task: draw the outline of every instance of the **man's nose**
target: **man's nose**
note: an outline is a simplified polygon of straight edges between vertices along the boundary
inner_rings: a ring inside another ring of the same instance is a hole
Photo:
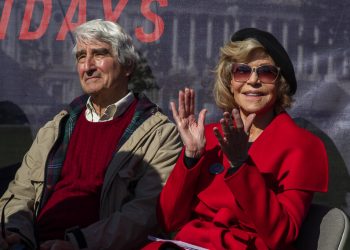
[[[84,63],[84,70],[87,71],[94,71],[92,70],[96,69],[96,63],[94,57],[95,56],[87,56]]]

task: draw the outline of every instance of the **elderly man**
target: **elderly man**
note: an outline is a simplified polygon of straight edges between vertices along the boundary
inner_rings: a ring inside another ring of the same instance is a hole
[[[137,95],[128,90],[128,83],[138,57],[130,37],[116,23],[100,20],[93,20],[79,26],[75,32],[76,45],[73,50],[76,58],[76,65],[84,95],[74,100],[67,109],[57,115],[40,130],[32,146],[25,156],[22,165],[1,200],[0,206],[4,215],[1,243],[4,249],[20,243],[29,249],[39,248],[46,249],[137,249],[145,242],[147,235],[157,228],[157,223],[155,209],[158,195],[181,150],[181,142],[176,128],[160,110],[142,94]]]

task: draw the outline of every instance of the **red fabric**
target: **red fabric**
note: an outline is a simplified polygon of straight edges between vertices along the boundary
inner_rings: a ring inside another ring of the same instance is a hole
[[[292,245],[298,235],[300,227],[311,203],[313,192],[317,191],[326,192],[328,183],[328,162],[325,149],[322,142],[310,133],[296,126],[289,116],[285,113],[280,113],[253,144],[249,151],[250,160],[231,176],[227,175],[226,171],[229,167],[228,161],[221,150],[212,131],[214,126],[220,127],[219,123],[206,126],[206,134],[207,142],[205,155],[192,169],[188,170],[183,163],[183,151],[160,196],[159,216],[166,231],[179,231],[174,239],[183,241],[210,249],[232,249],[236,250],[251,249],[293,249]],[[223,165],[225,169],[221,174],[210,174],[209,167],[218,162]]]
[[[136,104],[136,100],[123,115],[114,119],[111,121],[94,123],[87,121],[83,111],[78,119],[68,146],[67,153],[62,170],[61,178],[55,186],[53,194],[40,212],[38,219],[38,225],[40,241],[52,239],[63,239],[65,230],[71,227],[76,226],[84,227],[97,221],[99,217],[99,206],[100,194],[104,178],[105,172],[116,148],[117,143],[131,120],[135,110]]]

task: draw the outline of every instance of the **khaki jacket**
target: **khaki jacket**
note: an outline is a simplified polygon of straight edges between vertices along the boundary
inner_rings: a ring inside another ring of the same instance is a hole
[[[174,124],[170,123],[167,117],[158,111],[141,124],[115,155],[107,169],[101,193],[100,208],[100,220],[93,224],[81,230],[86,240],[89,249],[137,249],[145,242],[147,235],[157,228],[156,205],[159,192],[172,169],[182,148],[180,137]],[[13,228],[18,229],[20,234],[35,247],[35,234],[33,222],[37,213],[35,204],[39,204],[44,185],[45,168],[48,154],[58,137],[60,121],[67,115],[67,111],[62,111],[43,127],[39,131],[30,149],[24,157],[22,164],[0,201],[0,208],[3,209],[4,204],[14,195],[4,209],[5,215],[6,228]],[[69,237],[75,243],[74,237]]]

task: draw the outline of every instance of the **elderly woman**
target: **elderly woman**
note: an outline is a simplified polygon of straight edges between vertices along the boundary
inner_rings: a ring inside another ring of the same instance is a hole
[[[284,109],[290,106],[297,86],[292,63],[285,50],[274,36],[267,32],[252,28],[248,28],[239,31],[233,35],[231,41],[221,49],[221,56],[216,69],[216,80],[214,90],[214,95],[217,105],[224,110],[223,117],[218,124],[204,125],[206,109],[201,111],[197,121],[194,115],[194,92],[191,88],[179,92],[179,108],[171,103],[173,115],[185,146],[179,159],[160,196],[159,215],[165,231],[176,231],[175,239],[209,249],[293,249],[293,242],[297,239],[300,228],[309,208],[314,192],[327,192],[328,175],[327,155],[322,142],[312,134],[297,126]],[[147,246],[157,248],[158,242]]]

